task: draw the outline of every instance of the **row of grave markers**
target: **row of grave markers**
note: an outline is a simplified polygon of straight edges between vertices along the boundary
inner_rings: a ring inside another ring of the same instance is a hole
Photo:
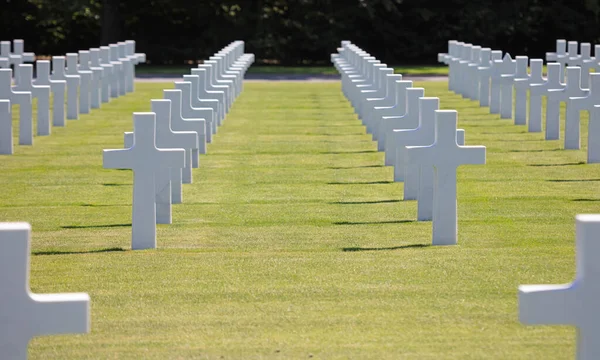
[[[600,91],[600,74],[589,74],[591,68],[600,68],[600,61],[590,56],[591,44],[581,44],[582,54],[577,54],[577,42],[569,42],[569,50],[567,54],[565,40],[557,40],[557,53],[547,53],[546,60],[556,62],[548,64],[548,77],[544,80],[542,73],[543,59],[529,59],[532,72],[528,74],[528,57],[519,55],[514,62],[508,53],[501,60],[502,52],[449,40],[449,53],[438,55],[438,60],[449,65],[449,89],[468,99],[479,100],[481,106],[490,106],[491,113],[500,113],[501,118],[512,118],[512,99],[514,86],[515,101],[514,123],[518,125],[528,124],[529,132],[540,132],[542,128],[542,96],[547,96],[546,119],[546,140],[559,139],[560,103],[566,102],[567,109],[565,135],[565,149],[579,149],[579,111],[586,110],[590,112],[588,162],[600,162],[600,149],[600,100],[593,90]],[[600,299],[600,288],[596,285],[600,270],[596,257],[600,252],[600,242],[596,238],[600,230],[600,214],[576,215],[576,255],[577,271],[575,280],[571,284],[551,285],[523,285],[519,287],[519,317],[521,322],[528,325],[545,324],[573,325],[577,327],[577,359],[600,359],[600,343],[595,341],[600,331],[600,323],[596,317],[596,304]],[[529,112],[527,119],[527,91],[530,95]],[[566,82],[563,83],[564,75],[563,68],[566,64]],[[596,54],[600,56],[600,46],[596,45]]]
[[[354,108],[357,115],[378,145],[378,151],[385,151],[385,165],[394,166],[394,181],[404,183],[404,200],[418,200],[417,221],[433,221],[432,245],[453,245],[457,243],[457,231],[456,168],[463,164],[485,164],[486,152],[484,146],[464,146],[464,130],[457,128],[457,112],[450,110],[439,110],[439,98],[425,97],[423,88],[412,88],[412,81],[404,81],[401,74],[394,74],[392,69],[350,42],[344,41],[336,54],[332,54],[332,61],[342,77],[342,91]]]
[[[198,153],[206,153],[206,143],[211,141],[234,101],[241,92],[244,73],[254,61],[254,54],[244,54],[244,41],[235,41],[186,75],[183,82],[175,82],[176,89],[164,90],[164,99],[152,101],[152,113],[134,113],[134,132],[124,134],[126,149],[104,150],[103,164],[107,168],[132,169],[134,173],[132,239],[132,249],[156,248],[156,223],[170,223],[171,203],[181,202],[181,182],[191,182],[191,167],[198,167]],[[2,359],[27,359],[27,344],[34,336],[75,333],[88,333],[91,329],[89,295],[84,293],[62,294],[32,294],[29,288],[29,264],[31,229],[29,223],[0,223],[0,309],[0,352]]]
[[[192,183],[192,168],[199,168],[199,154],[206,154],[207,147],[234,101],[241,92],[244,74],[254,60],[254,54],[244,54],[244,41],[235,41],[184,76],[184,81],[175,82],[175,89],[165,89],[161,100],[151,100],[151,113],[133,113],[134,131],[123,134],[125,149],[104,150],[103,164],[105,168],[120,169],[132,169],[134,173],[132,215],[132,250],[156,248],[156,224],[170,224],[172,220],[172,204],[182,203],[182,184]]]
[[[451,40],[448,44],[448,53],[438,53],[438,61],[449,65],[449,89],[468,99],[479,101],[480,106],[489,106],[490,113],[499,113],[501,118],[509,119],[513,117],[515,125],[528,125],[528,132],[542,132],[543,120],[542,96],[546,97],[545,119],[545,140],[560,140],[561,102],[566,104],[564,149],[580,149],[580,111],[589,112],[587,163],[600,163],[600,73],[590,73],[590,69],[600,69],[600,44],[595,47],[596,57],[591,57],[591,44],[581,43],[581,54],[578,54],[578,42],[569,41],[568,52],[566,40],[557,40],[557,52],[546,54],[547,63],[547,78],[543,77],[543,59],[530,59],[526,56],[517,56],[514,61],[508,52],[502,58],[502,51]]]
[[[33,135],[32,99],[37,98],[37,136],[50,136],[52,126],[61,127],[66,126],[66,119],[78,119],[80,114],[86,114],[110,100],[134,91],[135,65],[145,62],[145,54],[135,53],[135,40],[128,41],[74,53],[69,53],[64,56],[52,56],[52,62],[45,60],[36,61],[36,79],[33,78],[33,65],[22,63],[31,60],[31,56],[9,54],[8,68],[0,69],[0,154],[12,154],[14,150],[12,135],[12,105],[19,105],[19,145],[33,145],[34,133]],[[51,92],[53,101],[52,122],[50,120],[50,96]],[[14,64],[14,86],[10,66]],[[5,48],[10,48],[10,42],[3,42]],[[0,64],[8,64],[0,58]]]

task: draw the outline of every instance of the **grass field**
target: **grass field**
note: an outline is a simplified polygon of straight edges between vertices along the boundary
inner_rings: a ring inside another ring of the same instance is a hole
[[[568,359],[574,355],[575,329],[564,326],[523,327],[518,321],[517,288],[520,284],[550,284],[570,282],[574,275],[574,215],[599,212],[598,165],[585,165],[586,151],[564,151],[561,141],[543,141],[543,134],[526,133],[526,126],[517,126],[447,91],[445,83],[416,83],[426,88],[425,95],[441,97],[441,108],[459,110],[459,126],[465,129],[467,145],[487,145],[487,166],[462,166],[458,173],[459,246],[431,248],[431,222],[416,222],[416,201],[402,201],[402,183],[392,183],[392,169],[383,165],[383,154],[378,152],[335,83],[249,82],[194,173],[194,184],[184,185],[184,203],[173,208],[173,225],[158,225],[158,251],[130,251],[132,172],[102,169],[102,149],[122,147],[123,132],[132,130],[132,111],[150,111],[150,98],[159,98],[171,84],[138,83],[136,93],[121,97],[43,138],[38,136],[33,147],[16,146],[16,155],[0,157],[0,220],[32,223],[31,289],[35,292],[88,292],[92,300],[92,330],[91,334],[34,338],[29,347],[31,359]],[[582,135],[585,150],[588,118],[584,117]]]

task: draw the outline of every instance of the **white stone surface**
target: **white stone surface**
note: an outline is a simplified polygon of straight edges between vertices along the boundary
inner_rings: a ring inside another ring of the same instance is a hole
[[[542,96],[546,96],[551,89],[562,89],[564,86],[560,80],[562,70],[561,69],[561,65],[557,63],[551,63],[547,65],[547,73],[548,71],[547,79],[542,83],[538,83],[532,80],[532,84],[530,84],[530,102],[529,115],[528,132],[542,132]],[[532,62],[531,65],[532,77],[539,72],[541,72],[541,67],[537,68],[538,62]]]
[[[393,74],[391,75],[387,75],[386,97],[376,106],[374,106],[370,113],[369,118],[370,116],[369,123],[370,123],[373,140],[378,141],[379,139],[379,126],[382,116],[389,116],[393,115],[388,113],[396,106],[398,98],[397,92],[398,86],[398,81],[402,81],[402,75],[398,74]]]
[[[515,97],[515,102],[514,125],[527,125],[527,106],[529,85],[532,81],[533,77],[528,74],[528,57],[524,56],[518,56],[515,58],[516,64],[516,70],[514,79]]]
[[[191,70],[192,76],[198,76],[199,87],[198,88],[198,97],[202,99],[213,99],[219,101],[219,108],[222,115],[219,117],[217,126],[222,125],[225,115],[228,111],[226,100],[226,95],[224,91],[210,89],[210,81],[208,78],[208,73],[207,69],[203,68],[192,68]]]
[[[13,141],[12,120],[12,116],[11,105],[10,100],[0,100],[0,155],[12,155],[14,150],[13,147]]]
[[[393,130],[396,129],[413,129],[417,127],[419,119],[418,114],[419,98],[424,96],[424,88],[411,88],[406,90],[406,114],[399,116],[394,116],[384,117],[382,122],[385,136],[385,166],[393,166],[396,162],[397,142]]]
[[[566,102],[565,139],[565,148],[567,148],[567,143],[574,148],[579,148],[580,144],[580,111],[588,111],[589,115],[588,142],[588,163],[593,163],[598,162],[600,158],[597,153],[600,149],[596,149],[596,136],[600,135],[595,129],[597,120],[593,119],[592,111],[596,105],[600,105],[600,73],[593,73],[591,76],[591,84],[589,92],[581,96],[570,97]]]
[[[31,293],[29,285],[31,228],[28,223],[0,223],[0,320],[0,353],[3,359],[15,360],[20,359],[27,359],[27,346],[32,337],[57,334],[89,333],[91,328],[90,313],[90,297],[86,293],[36,294]]]
[[[117,44],[110,44],[109,47],[111,63],[114,66],[113,71],[114,81],[111,87],[111,97],[118,97],[126,93],[125,88],[125,71],[126,65],[119,57],[119,50]]]
[[[102,103],[107,103],[110,101],[114,77],[113,76],[114,67],[110,62],[110,51],[108,47],[100,47],[97,52],[95,48],[90,50],[92,66],[96,66],[96,56],[98,56],[98,62],[103,70],[102,78],[102,82],[101,99]]]
[[[199,168],[199,153],[206,154],[206,122],[202,119],[188,119],[182,117],[181,109],[182,95],[181,90],[175,89],[163,90],[163,95],[164,99],[171,100],[171,128],[176,131],[195,131],[198,135],[198,149],[189,149],[188,153],[191,157],[192,161],[192,168]],[[182,174],[183,178],[182,179],[183,183],[192,183],[192,171],[188,168],[184,168]]]
[[[182,82],[175,82],[175,88],[181,90],[182,102],[182,117],[188,119],[203,119],[206,124],[206,143],[212,143],[212,129],[215,116],[212,108],[197,108],[192,106],[192,86],[191,82],[184,81]]]
[[[112,149],[103,151],[103,168],[120,169],[132,169],[134,174],[133,187],[132,232],[132,250],[156,249],[156,227],[155,176],[156,172],[164,172],[169,174],[169,168],[183,168],[185,164],[185,149],[160,149],[155,146],[155,113],[134,113],[134,145],[127,149]]]
[[[151,109],[156,115],[156,144],[157,148],[172,149],[182,148],[187,149],[194,149],[198,147],[198,137],[196,132],[188,131],[173,131],[171,128],[171,101],[162,99],[160,100],[151,100]],[[171,204],[177,204],[182,202],[182,168],[171,168],[168,172],[160,169],[155,175],[156,205],[156,218],[157,224],[172,224],[172,211]],[[124,135],[124,147],[129,148],[133,146],[133,132],[126,132]],[[191,156],[186,152],[185,159],[185,168],[191,169]]]
[[[515,63],[509,54],[505,54],[502,60],[495,60],[492,69],[490,99],[490,113],[495,114],[501,113],[502,91],[503,87],[508,86],[509,82],[512,86],[512,76],[514,76],[515,68]]]
[[[67,119],[71,119],[75,120],[79,118],[79,106],[78,93],[81,80],[79,75],[70,75],[65,73],[65,57],[61,56],[53,56],[52,61],[52,67],[53,69],[51,77],[52,80],[65,80],[67,85],[67,98],[66,102],[67,106]]]
[[[377,147],[378,151],[385,151],[386,142],[386,134],[393,129],[393,124],[387,124],[387,119],[393,119],[400,116],[404,116],[406,114],[407,104],[407,89],[412,88],[413,82],[411,81],[401,80],[396,82],[396,96],[395,105],[387,109],[379,110],[376,111],[376,115],[374,127],[374,133],[377,135],[373,137],[377,142]]]
[[[519,304],[519,318],[522,323],[528,325],[571,325],[577,327],[577,343],[576,358],[580,360],[594,360],[600,358],[600,344],[597,340],[600,329],[600,318],[596,310],[600,297],[600,264],[597,260],[600,253],[600,242],[598,238],[600,231],[600,215],[592,214],[576,215],[576,274],[575,279],[571,284],[551,285],[523,285],[519,286],[518,300]]]
[[[191,82],[191,100],[193,108],[202,108],[206,107],[213,110],[214,118],[211,123],[211,127],[210,132],[215,135],[221,120],[224,115],[220,112],[224,111],[224,107],[220,104],[219,100],[213,99],[205,99],[200,97],[200,91],[201,85],[199,76],[195,75],[184,75],[184,81]]]
[[[600,163],[600,105],[594,105],[590,112],[588,128],[588,148],[587,163]],[[592,78],[592,85],[594,81]]]
[[[50,79],[50,61],[44,60],[38,60],[36,63],[36,76],[35,85],[42,86],[50,86],[52,94],[52,100],[53,104],[52,109],[52,120],[53,126],[62,127],[66,126],[65,109],[65,94],[67,86],[67,82],[64,80],[54,80]]]
[[[12,69],[0,69],[0,99],[11,101],[11,105],[19,105],[19,145],[33,145],[33,130],[32,107],[32,96],[31,92],[24,92],[14,91],[11,86],[12,80]]]
[[[473,46],[471,59],[467,66],[466,72],[466,76],[467,80],[465,92],[465,97],[474,100],[478,100],[479,96],[479,78],[478,69],[481,64],[482,56],[482,52],[491,51],[490,49],[484,49],[480,46]]]
[[[90,51],[81,50],[79,53],[79,71],[90,71],[92,75],[91,78],[89,99],[90,109],[100,108],[101,103],[102,79],[103,69],[99,66],[93,66],[91,63],[92,56]],[[99,52],[98,54],[94,56],[99,56]]]
[[[419,165],[423,168],[428,167],[434,167],[433,230],[432,245],[453,245],[457,243],[457,192],[456,171],[458,166],[465,164],[485,164],[486,151],[484,146],[458,146],[457,141],[457,112],[453,110],[436,110],[435,115],[436,126],[434,143],[429,146],[411,146],[407,147],[408,164]]]
[[[37,114],[37,136],[45,136],[50,135],[51,131],[50,116],[50,86],[40,85],[33,85],[33,66],[30,64],[23,64],[18,67],[17,72],[19,72],[20,83],[14,87],[14,91],[31,92],[33,98],[37,98],[37,106],[36,110]]]
[[[496,60],[502,60],[502,51],[492,50],[490,56],[489,61],[486,59],[482,59],[482,66],[478,67],[479,81],[479,98],[480,106],[490,106],[490,84],[494,71],[494,64]]]
[[[546,140],[554,140],[559,139],[560,129],[560,106],[561,102],[567,102],[572,97],[581,97],[586,95],[590,91],[586,90],[582,90],[580,85],[581,71],[580,67],[573,67],[569,66],[567,69],[567,78],[565,86],[561,89],[552,89],[548,91],[546,109]],[[579,149],[579,126],[577,120],[577,131],[568,134],[565,131],[565,149],[576,144],[575,148]],[[575,120],[572,116],[568,121]],[[567,121],[567,127],[569,125]]]
[[[80,70],[78,64],[78,53],[66,53],[66,75],[77,75],[80,77],[79,100],[79,114],[88,114],[90,111],[92,76],[92,72],[88,70]]]
[[[132,92],[134,87],[133,85],[134,79],[134,59],[127,55],[127,46],[125,42],[118,42],[117,44],[119,59],[123,65],[123,85],[120,91],[122,96],[123,95],[129,92]]]
[[[563,39],[558,39],[556,42],[556,47],[557,49],[555,53],[546,53],[546,60],[549,62],[555,62],[561,65],[560,70],[561,68],[561,72],[559,75],[559,81],[564,83],[564,70],[567,65],[569,57],[569,53],[567,51],[567,41]]]
[[[0,68],[4,68],[6,69],[10,68],[10,58],[9,60],[10,53],[10,49],[11,45],[9,41],[0,41]]]

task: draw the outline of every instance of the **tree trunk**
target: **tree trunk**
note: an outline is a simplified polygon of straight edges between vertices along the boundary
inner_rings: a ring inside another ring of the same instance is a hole
[[[123,38],[123,25],[119,6],[120,0],[103,0],[102,25],[101,44],[105,46],[112,43],[127,40]]]

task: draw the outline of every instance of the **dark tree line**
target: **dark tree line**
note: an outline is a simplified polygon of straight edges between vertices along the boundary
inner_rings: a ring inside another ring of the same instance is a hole
[[[437,53],[444,50],[449,39],[471,42],[518,55],[540,56],[554,49],[556,38],[600,43],[600,0],[410,0],[240,0],[234,1],[196,0],[0,0],[0,38],[4,40],[25,38],[27,50],[38,54],[55,55],[127,39],[137,40],[137,49],[146,53],[149,61],[156,64],[178,64],[204,58],[231,41],[238,39],[245,40],[247,51],[255,53],[259,62],[293,65],[328,63],[329,55],[343,40],[351,40],[384,61],[391,64],[414,63],[435,63]]]

